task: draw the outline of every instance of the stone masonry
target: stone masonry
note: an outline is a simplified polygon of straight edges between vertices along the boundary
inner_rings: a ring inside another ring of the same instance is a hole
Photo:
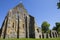
[[[3,22],[2,26],[0,30],[0,38],[49,38],[58,37],[58,35],[56,31],[51,31],[50,34],[42,33],[41,28],[38,27],[35,21],[35,18],[33,16],[29,15],[25,8],[24,7],[22,3],[19,4],[15,7],[13,9],[9,10]]]

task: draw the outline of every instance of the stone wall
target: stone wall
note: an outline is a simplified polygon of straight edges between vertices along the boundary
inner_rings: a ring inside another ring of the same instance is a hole
[[[60,34],[57,33],[57,31],[53,30],[50,31],[50,33],[42,33],[41,27],[40,29],[37,25],[36,23],[35,26],[35,38],[55,38],[60,37]]]
[[[35,24],[34,26],[35,22],[34,17],[30,15],[29,14],[30,19],[29,26],[29,38],[35,38]]]
[[[20,4],[18,5],[14,8],[9,11],[3,22],[2,26],[0,30],[0,38],[53,38],[60,37],[60,34],[59,34],[55,31],[52,30],[50,33],[42,33],[41,27],[40,29],[35,22],[35,18],[32,16],[28,14],[28,13],[22,4]]]
[[[38,35],[40,35],[39,38],[55,38],[59,37],[57,32],[52,30],[50,33],[42,33]]]

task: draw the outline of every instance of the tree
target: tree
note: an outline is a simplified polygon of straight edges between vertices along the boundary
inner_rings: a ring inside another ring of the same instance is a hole
[[[49,28],[50,24],[48,22],[44,21],[41,26],[42,30],[43,33],[47,33],[49,30]]]
[[[56,30],[59,34],[60,30],[60,22],[57,22],[55,23],[56,27],[53,27],[53,30]]]
[[[52,30],[56,30],[56,26],[55,28],[54,26]]]
[[[60,32],[60,22],[56,22],[56,28],[57,32]]]
[[[58,4],[57,2],[58,9],[60,9],[60,0],[59,0]]]

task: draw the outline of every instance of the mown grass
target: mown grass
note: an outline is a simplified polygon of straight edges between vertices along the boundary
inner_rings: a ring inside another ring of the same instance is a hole
[[[15,38],[3,39],[0,38],[0,40],[60,40],[60,38],[49,38],[43,39],[39,39],[27,38],[23,38],[17,39]]]

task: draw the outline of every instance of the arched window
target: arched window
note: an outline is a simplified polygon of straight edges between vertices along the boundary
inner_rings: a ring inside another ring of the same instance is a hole
[[[39,33],[39,29],[37,29],[38,34]]]
[[[14,22],[12,26],[14,29]]]
[[[39,38],[41,38],[41,35],[39,35]]]
[[[24,25],[23,23],[23,27],[24,29]]]

